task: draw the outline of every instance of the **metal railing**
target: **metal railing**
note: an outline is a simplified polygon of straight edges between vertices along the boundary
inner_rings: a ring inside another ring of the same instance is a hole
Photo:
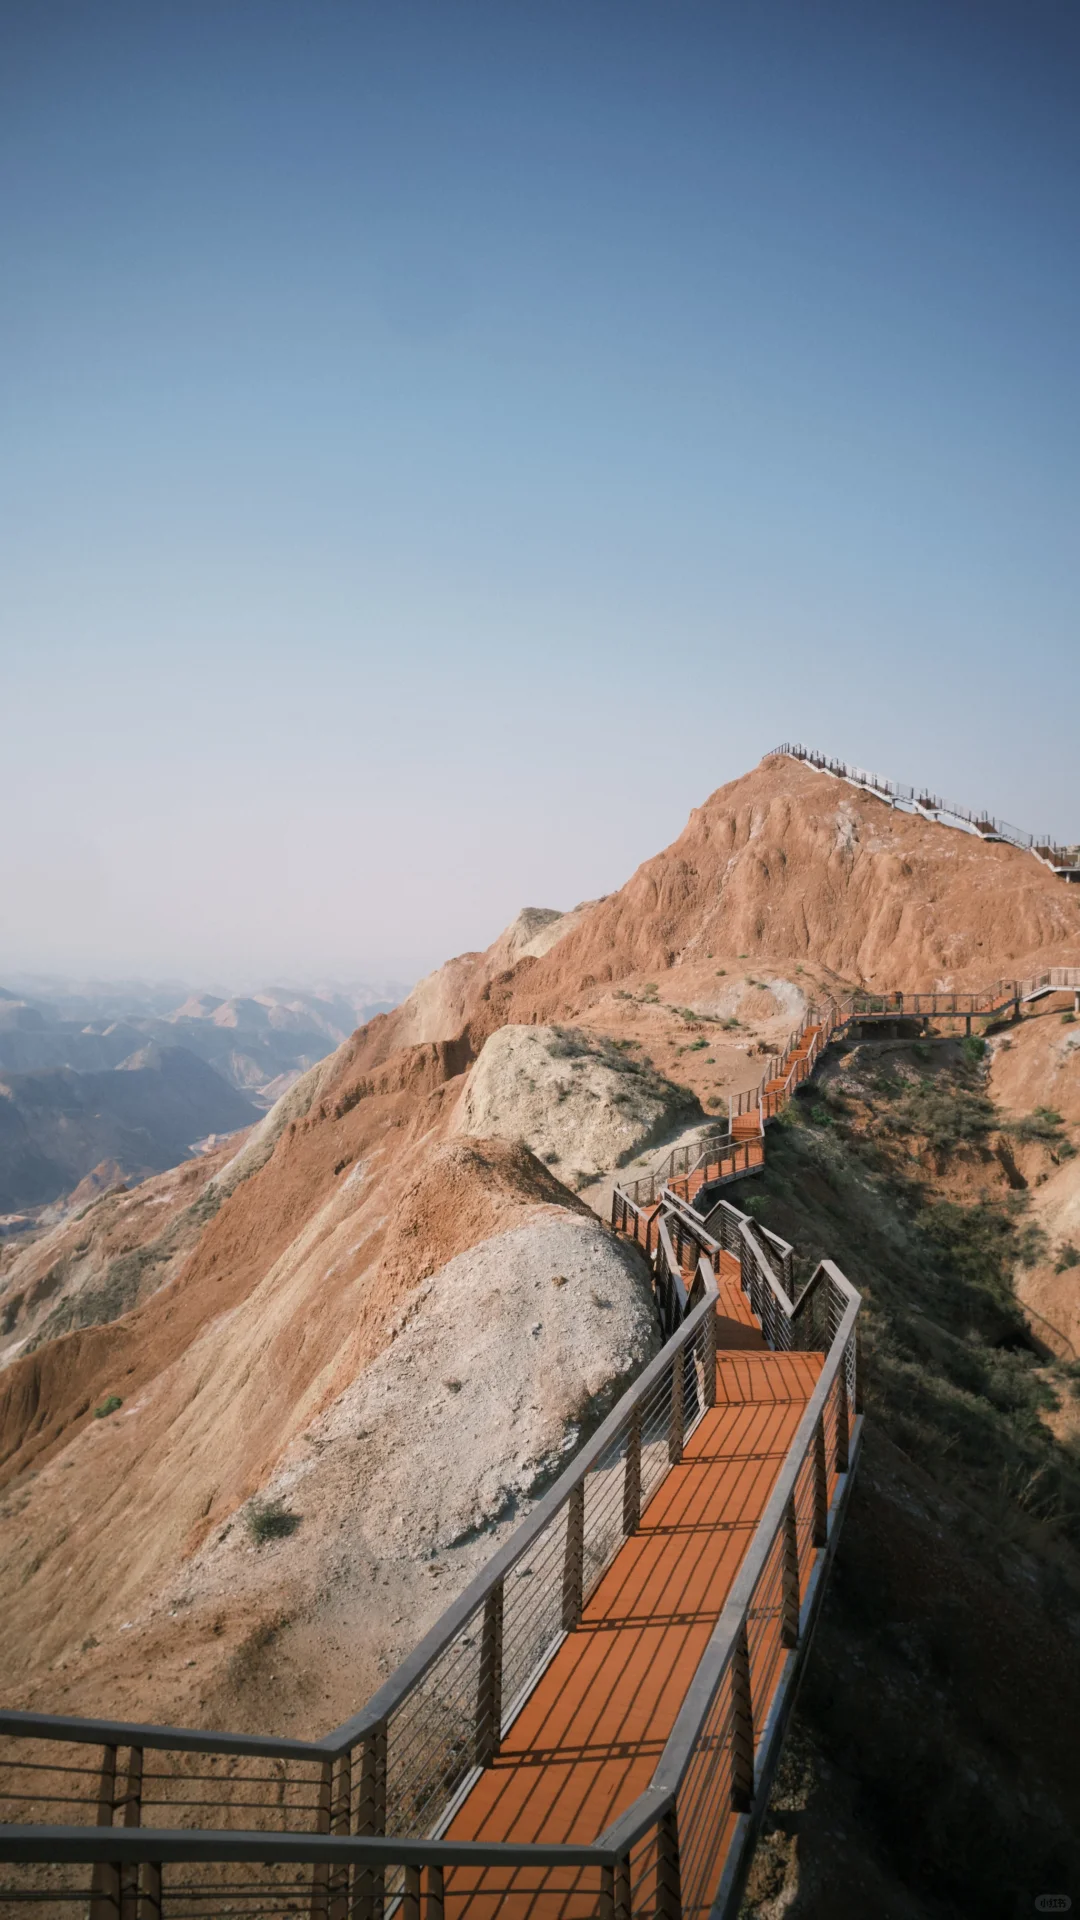
[[[1080,967],[1057,967],[1021,980],[1002,979],[980,992],[894,992],[883,994],[854,992],[840,1002],[830,1003],[821,1017],[830,1035],[843,1027],[859,1021],[887,1020],[907,1018],[1000,1018],[1018,1010],[1025,1003],[1050,992],[1080,992]]]
[[[1018,997],[1021,1003],[1029,1001],[1048,993],[1066,991],[1080,994],[1080,967],[1061,967],[1049,969],[1024,981],[1019,984]]]
[[[729,1125],[719,1125],[702,1134],[696,1139],[673,1148],[658,1165],[646,1174],[619,1181],[619,1189],[639,1207],[648,1207],[656,1203],[663,1188],[672,1178],[690,1175],[708,1162],[717,1162],[731,1151],[732,1139]]]
[[[673,1919],[710,1909],[721,1873],[730,1887],[766,1794],[798,1659],[806,1645],[860,1430],[855,1325],[860,1297],[831,1263],[823,1262],[796,1303],[790,1297],[791,1248],[721,1201],[705,1222],[669,1195],[654,1232],[654,1281],[661,1318],[671,1329],[664,1346],[548,1493],[362,1712],[319,1741],[283,1740],[19,1713],[0,1714],[0,1858],[22,1871],[0,1894],[4,1912],[26,1904],[61,1913],[88,1902],[91,1920],[305,1912],[320,1920],[381,1920],[400,1904],[402,1920],[418,1920],[422,1892],[433,1920],[452,1896],[457,1913],[520,1897],[523,1911]],[[615,1822],[586,1846],[448,1841],[446,1831],[587,1603],[716,1398],[716,1284],[712,1262],[723,1248],[736,1251],[743,1283],[770,1347],[824,1352],[823,1367],[767,1508],[648,1787]]]
[[[1034,835],[988,813],[974,811],[929,792],[894,782],[866,770],[826,756],[799,743],[783,743],[772,752],[789,756],[893,802],[934,817],[945,815],[951,820],[962,822],[982,837],[1003,840],[1022,850],[1031,852],[1057,870],[1080,870],[1080,847],[1059,845],[1048,836]]]

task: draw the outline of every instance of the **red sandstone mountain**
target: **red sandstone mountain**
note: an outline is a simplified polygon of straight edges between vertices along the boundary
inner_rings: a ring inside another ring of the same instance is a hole
[[[296,1085],[208,1189],[207,1222],[165,1285],[111,1323],[84,1327],[13,1359],[0,1378],[0,1461],[21,1546],[0,1578],[0,1643],[13,1667],[31,1661],[24,1696],[40,1706],[198,1716],[221,1692],[242,1636],[286,1602],[276,1561],[258,1562],[262,1591],[192,1606],[187,1630],[197,1676],[189,1683],[160,1664],[171,1630],[160,1597],[182,1593],[186,1570],[334,1403],[390,1345],[415,1284],[476,1244],[539,1218],[579,1219],[582,1203],[513,1142],[455,1141],[464,1077],[490,1033],[506,1025],[557,1024],[647,1050],[661,1074],[691,1089],[708,1112],[759,1075],[752,1051],[796,1025],[805,998],[821,986],[972,987],[1048,964],[1080,964],[1080,899],[1031,856],[902,813],[789,759],[769,759],[698,808],[674,846],[644,864],[618,892],[568,917],[565,932],[543,915],[529,938],[503,936],[487,954],[462,957],[422,997],[370,1022]],[[707,1048],[686,1047],[686,1008],[718,1020]],[[318,1599],[289,1576],[288,1605],[318,1615]],[[95,1423],[94,1408],[118,1392],[124,1416]]]
[[[1027,975],[1041,965],[1080,961],[1080,897],[1030,854],[910,814],[785,756],[769,756],[752,772],[717,790],[692,816],[674,845],[644,863],[620,890],[575,916],[573,928],[541,958],[524,960],[492,983],[494,951],[452,963],[459,971],[472,960],[473,993],[459,991],[463,1014],[478,1037],[505,1020],[561,1017],[605,985],[677,971],[669,994],[683,993],[682,981],[712,981],[717,959],[788,971],[801,964],[820,980],[879,990],[981,987],[999,976]],[[365,1029],[364,1060],[386,1057],[409,1019],[409,1003]]]

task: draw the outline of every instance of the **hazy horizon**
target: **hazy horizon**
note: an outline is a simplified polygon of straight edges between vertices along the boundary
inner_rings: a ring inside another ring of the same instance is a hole
[[[77,972],[65,973],[14,968],[0,972],[0,993],[11,993],[31,1000],[110,992],[134,996],[143,990],[157,997],[203,995],[229,1000],[273,993],[352,997],[363,991],[373,999],[405,996],[419,976],[410,970],[391,972],[360,967],[348,978],[316,973],[306,976],[264,978],[254,975],[231,979],[224,977],[180,977],[168,975],[107,975]]]
[[[691,809],[786,737],[1077,842],[1078,227],[1080,16],[1064,3],[698,6],[554,0],[541,9],[405,0],[395,7],[147,0],[9,0],[0,15],[0,419],[0,706],[0,979],[22,972],[193,982],[415,975],[494,938],[523,905],[569,906],[612,890],[679,833]]]

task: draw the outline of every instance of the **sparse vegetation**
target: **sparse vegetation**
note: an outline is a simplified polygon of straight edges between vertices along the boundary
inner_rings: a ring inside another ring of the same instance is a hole
[[[563,1058],[580,1058],[587,1054],[589,1049],[582,1035],[564,1027],[553,1027],[554,1039],[550,1042],[548,1050],[552,1057]]]
[[[1055,1272],[1060,1273],[1076,1267],[1080,1264],[1080,1251],[1070,1242],[1065,1242],[1059,1250],[1055,1264]]]
[[[883,1125],[894,1132],[923,1135],[934,1150],[948,1151],[963,1143],[981,1140],[998,1125],[998,1116],[992,1103],[984,1094],[962,1080],[925,1077],[900,1095],[888,1113],[883,1116]]]
[[[114,1394],[109,1396],[98,1406],[94,1410],[94,1418],[103,1419],[120,1409],[123,1403],[121,1396]]]
[[[864,1295],[867,1452],[780,1774],[774,1806],[799,1809],[800,1832],[855,1824],[858,1848],[887,1864],[910,1831],[910,1787],[931,1724],[936,1756],[934,1813],[915,1861],[905,1852],[904,1890],[922,1911],[997,1913],[1002,1887],[1035,1885],[1042,1858],[1073,1858],[1063,1835],[1071,1828],[1068,1747],[1074,1737],[1075,1690],[1066,1652],[1080,1615],[1080,1449],[1055,1438],[1045,1418],[1072,1387],[1068,1370],[1037,1352],[1013,1288],[1013,1272],[1034,1244],[1024,1193],[968,1202],[946,1196],[906,1152],[911,1112],[971,1115],[973,1064],[942,1048],[936,1084],[913,1087],[899,1072],[871,1095],[865,1062],[839,1080],[851,1103],[844,1121],[824,1130],[810,1123],[809,1102],[792,1102],[785,1125],[771,1128],[768,1165],[752,1210],[797,1246],[800,1287],[822,1255],[833,1256]],[[769,1857],[803,1860],[802,1845],[785,1853],[790,1813],[767,1823],[746,1911],[769,1913],[781,1881],[768,1879]],[[965,1781],[978,1773],[980,1801],[994,1817],[973,1819]],[[1013,1782],[1026,1775],[1027,1806],[1016,1805]],[[988,1116],[974,1109],[977,1139]]]
[[[1024,1142],[1038,1141],[1060,1145],[1062,1138],[1063,1116],[1053,1108],[1039,1106],[1030,1114],[1007,1123],[1007,1131],[1016,1138]]]
[[[246,1522],[249,1533],[256,1546],[261,1546],[268,1541],[287,1537],[294,1533],[301,1524],[301,1516],[287,1509],[281,1499],[255,1500],[250,1504],[246,1517]]]

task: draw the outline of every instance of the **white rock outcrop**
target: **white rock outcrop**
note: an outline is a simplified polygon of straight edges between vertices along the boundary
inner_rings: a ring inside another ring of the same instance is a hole
[[[648,1271],[639,1255],[590,1218],[544,1209],[533,1221],[491,1238],[457,1256],[410,1295],[399,1316],[397,1337],[311,1432],[317,1447],[358,1440],[368,1460],[355,1459],[356,1484],[364,1486],[363,1526],[370,1545],[410,1556],[455,1544],[516,1512],[552,1477],[660,1345]]]
[[[578,1029],[538,1025],[507,1025],[490,1035],[470,1072],[455,1115],[457,1134],[521,1140],[567,1184],[581,1186],[605,1171],[622,1165],[699,1111],[695,1096],[637,1062],[614,1042]]]
[[[351,1590],[401,1569],[402,1633],[387,1636],[376,1619],[369,1623],[374,1643],[404,1648],[429,1617],[414,1610],[430,1605],[408,1569],[449,1552],[444,1602],[491,1551],[493,1537],[518,1520],[660,1346],[648,1269],[642,1256],[587,1215],[542,1205],[522,1224],[468,1248],[415,1288],[401,1305],[392,1342],[293,1444],[262,1494],[303,1516],[298,1532],[272,1549],[283,1579],[297,1579],[310,1595],[344,1582]],[[266,1564],[235,1525],[200,1550],[185,1576],[186,1592],[259,1591]]]

